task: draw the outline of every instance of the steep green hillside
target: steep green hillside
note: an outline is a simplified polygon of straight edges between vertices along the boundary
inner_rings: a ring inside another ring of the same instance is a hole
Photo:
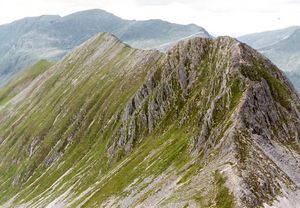
[[[44,72],[48,69],[54,64],[46,60],[41,60],[18,75],[12,80],[4,87],[0,89],[0,106],[2,106],[5,104],[16,95],[23,89],[33,81],[36,77]]]
[[[110,34],[105,33],[96,36],[39,76],[17,95],[21,98],[11,105],[5,107],[0,113],[0,204],[4,207],[184,207],[257,207],[273,203],[277,198],[279,203],[291,197],[298,198],[297,192],[299,181],[299,146],[300,102],[298,97],[283,74],[275,66],[252,49],[231,38],[223,37],[214,40],[199,38],[181,42],[166,54],[155,51],[148,51],[133,49]]]

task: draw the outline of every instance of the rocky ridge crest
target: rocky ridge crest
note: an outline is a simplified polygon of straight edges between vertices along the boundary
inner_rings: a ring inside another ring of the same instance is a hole
[[[289,206],[296,206],[300,181],[298,174],[300,167],[299,163],[300,103],[299,97],[285,75],[267,59],[248,46],[228,37],[222,37],[214,39],[196,38],[180,42],[165,54],[157,51],[146,51],[133,49],[107,33],[96,36],[78,48],[73,53],[38,77],[35,86],[23,91],[26,96],[0,112],[5,118],[0,126],[1,169],[12,169],[0,177],[2,181],[7,181],[0,188],[5,189],[8,185],[13,184],[8,195],[0,197],[0,202],[8,201],[15,206],[36,207],[47,205],[51,207],[94,206],[100,205],[108,207],[153,206],[216,206],[226,204],[230,207],[249,207],[270,206],[275,204],[279,207],[288,200]],[[13,131],[4,128],[13,123]],[[37,187],[28,193],[29,187]],[[42,169],[46,173],[41,175]]]

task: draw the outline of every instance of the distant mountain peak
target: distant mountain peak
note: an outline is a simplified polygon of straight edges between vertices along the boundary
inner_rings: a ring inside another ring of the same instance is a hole
[[[101,9],[90,9],[88,10],[80,11],[70,14],[66,16],[63,17],[66,18],[70,18],[76,16],[84,16],[82,17],[87,16],[104,16],[118,18],[117,16],[111,13]]]
[[[4,84],[15,74],[26,67],[41,59],[45,59],[57,61],[63,58],[67,53],[87,40],[100,32],[108,32],[113,34],[126,43],[136,48],[149,49],[162,49],[166,50],[171,45],[182,39],[189,38],[194,35],[206,37],[211,36],[203,28],[195,25],[184,25],[176,24],[160,20],[152,20],[140,21],[124,20],[110,13],[100,9],[93,9],[77,12],[63,17],[55,16],[45,16],[26,18],[6,25],[0,26],[0,87]]]

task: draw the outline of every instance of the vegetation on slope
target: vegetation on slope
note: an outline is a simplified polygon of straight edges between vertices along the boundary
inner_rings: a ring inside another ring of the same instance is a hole
[[[217,192],[216,199],[216,208],[233,208],[234,206],[234,198],[232,194],[230,193],[229,189],[225,186],[226,178],[218,171],[216,171],[214,176],[215,178]]]
[[[230,134],[235,128],[234,119],[250,83],[246,77],[257,83],[264,79],[272,79],[267,83],[276,89],[277,81],[272,74],[264,75],[266,69],[259,66],[250,68],[258,72],[239,73],[232,62],[239,43],[229,38],[220,38],[216,40],[198,39],[182,42],[167,54],[163,54],[156,51],[141,51],[129,47],[109,34],[100,34],[76,50],[61,62],[53,66],[48,74],[25,99],[0,114],[5,115],[0,125],[0,193],[0,203],[2,204],[13,198],[13,206],[25,204],[31,207],[43,207],[48,205],[66,207],[119,206],[126,203],[130,206],[144,205],[149,206],[171,205],[178,203],[184,206],[195,205],[199,206],[234,207],[234,198],[225,183],[227,177],[215,171],[223,168],[229,161],[228,157],[235,154]],[[247,161],[247,151],[240,161]]]
[[[41,74],[48,69],[53,65],[53,63],[46,60],[42,60],[37,62],[37,63],[25,70],[14,78],[6,85],[4,87],[0,88],[0,105],[3,105],[16,95],[23,89],[32,81],[39,75]]]

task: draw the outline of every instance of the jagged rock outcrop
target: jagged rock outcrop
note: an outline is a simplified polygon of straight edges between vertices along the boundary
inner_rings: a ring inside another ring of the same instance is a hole
[[[299,145],[300,121],[300,100],[293,87],[283,73],[267,59],[249,47],[229,37],[222,37],[214,39],[196,38],[180,42],[165,54],[157,51],[144,51],[131,48],[108,33],[96,36],[84,44],[63,60],[35,78],[31,85],[9,100],[0,112],[0,116],[5,115],[0,125],[0,193],[0,204],[5,207],[164,207],[298,207],[299,191],[300,149]]]

